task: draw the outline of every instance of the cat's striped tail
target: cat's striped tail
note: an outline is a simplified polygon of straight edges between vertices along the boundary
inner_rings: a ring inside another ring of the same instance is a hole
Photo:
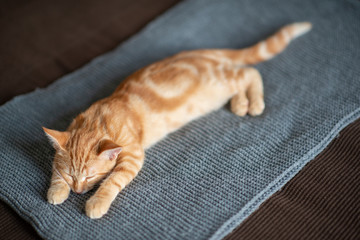
[[[290,42],[297,37],[306,33],[312,28],[312,24],[308,22],[302,22],[300,23],[295,23],[285,26],[273,35],[265,40],[258,43],[250,47],[239,50],[222,50],[222,55],[231,60],[236,64],[243,65],[255,64],[272,58],[278,54],[283,51]]]

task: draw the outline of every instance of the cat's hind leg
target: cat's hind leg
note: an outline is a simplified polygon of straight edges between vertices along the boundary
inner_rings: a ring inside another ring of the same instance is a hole
[[[248,68],[245,73],[246,77],[248,77],[249,81],[249,84],[247,90],[247,94],[250,103],[248,112],[251,116],[255,116],[260,115],[263,111],[265,107],[264,99],[263,86],[262,78],[258,70],[254,68]]]
[[[256,116],[261,114],[265,107],[263,95],[263,85],[261,76],[258,70],[254,68],[244,68],[239,71],[238,77],[234,79],[236,82],[237,89],[237,93],[232,97],[231,102],[231,111],[236,114],[240,116],[244,116],[248,113],[252,116]]]

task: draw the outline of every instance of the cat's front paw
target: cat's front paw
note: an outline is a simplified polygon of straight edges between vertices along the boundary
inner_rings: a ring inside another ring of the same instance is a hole
[[[85,210],[87,216],[93,219],[100,218],[105,214],[106,214],[111,205],[111,201],[108,201],[105,199],[94,196],[93,195],[86,203]]]
[[[70,192],[70,188],[66,185],[65,187],[65,185],[62,187],[50,187],[47,194],[47,198],[49,203],[54,204],[54,205],[63,203],[68,197]]]

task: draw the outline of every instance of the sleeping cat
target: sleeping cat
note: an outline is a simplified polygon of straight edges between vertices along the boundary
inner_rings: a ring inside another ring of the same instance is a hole
[[[142,167],[144,159],[144,150],[175,130],[192,120],[221,107],[231,98],[231,111],[240,116],[248,114],[255,116],[261,114],[264,109],[263,86],[260,73],[250,65],[270,59],[283,50],[291,40],[311,29],[311,23],[304,22],[292,24],[284,27],[271,37],[251,47],[240,50],[223,49],[186,51],[152,64],[136,72],[123,81],[111,96],[94,103],[90,108],[76,117],[65,132],[43,128],[56,150],[53,165],[53,172],[47,197],[50,204],[60,204],[68,198],[70,190],[80,194],[87,192],[99,181],[103,180],[100,186],[92,197],[87,201],[85,209],[87,215],[91,218],[100,218],[107,212],[111,204],[121,190],[134,179]]]

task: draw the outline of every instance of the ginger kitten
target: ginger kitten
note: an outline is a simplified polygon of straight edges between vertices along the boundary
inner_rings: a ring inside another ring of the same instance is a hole
[[[111,96],[96,102],[88,109],[76,117],[65,132],[43,128],[56,150],[53,165],[53,172],[47,197],[50,204],[60,204],[67,199],[71,190],[80,194],[87,192],[99,181],[103,180],[96,192],[86,203],[85,212],[91,218],[100,218],[107,212],[111,204],[121,190],[134,179],[142,167],[144,159],[144,149],[148,148],[168,134],[192,120],[221,107],[231,98],[231,111],[240,116],[244,116],[248,113],[253,116],[260,115],[264,111],[263,86],[260,73],[250,65],[270,59],[283,50],[291,40],[311,29],[311,23],[304,22],[292,24],[284,27],[271,37],[251,47],[240,50],[223,49],[186,51],[152,64],[136,72],[123,81]]]

